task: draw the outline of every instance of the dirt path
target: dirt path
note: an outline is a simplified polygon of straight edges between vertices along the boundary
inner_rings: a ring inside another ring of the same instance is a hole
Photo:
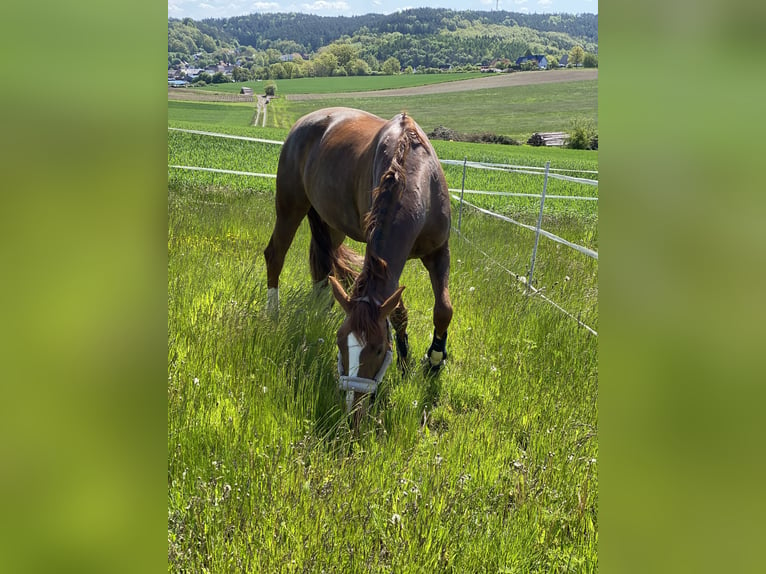
[[[267,115],[267,105],[269,100],[266,96],[258,95],[256,100],[257,104],[255,117],[252,123],[253,126],[257,126],[262,116],[262,127],[266,127]]]
[[[486,77],[466,80],[452,81],[423,86],[362,92],[356,92],[325,94],[296,94],[286,95],[286,99],[296,101],[326,99],[373,97],[387,97],[438,94],[443,93],[508,87],[536,84],[591,80],[598,79],[598,69],[567,69],[545,72],[524,72],[493,74]]]

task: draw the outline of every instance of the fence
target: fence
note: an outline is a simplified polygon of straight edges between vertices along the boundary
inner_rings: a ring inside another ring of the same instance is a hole
[[[449,189],[452,198],[459,203],[458,227],[453,229],[459,236],[489,260],[509,274],[521,284],[526,292],[531,293],[550,304],[574,320],[593,335],[598,336],[597,332],[574,315],[544,295],[541,290],[534,287],[532,283],[539,239],[543,237],[564,245],[588,257],[598,260],[598,255],[596,251],[569,241],[541,228],[545,199],[558,199],[580,201],[597,201],[598,197],[559,195],[546,195],[548,179],[556,179],[585,185],[598,186],[598,180],[564,175],[564,173],[586,173],[597,174],[597,171],[556,169],[550,169],[550,161],[543,167],[473,162],[469,162],[466,157],[462,162],[455,160],[440,160],[441,164],[463,166],[463,182],[460,189]],[[501,265],[467,238],[461,231],[463,206],[467,206],[483,214],[512,224],[534,232],[535,238],[529,269],[527,275],[519,275]],[[465,176],[467,167],[479,169],[544,176],[542,194],[530,194],[506,192],[497,192],[465,189]],[[480,207],[465,200],[464,194],[509,196],[541,199],[537,226],[532,226],[516,221],[511,218]],[[283,145],[282,141],[219,133],[168,127],[168,130],[207,136],[279,145]],[[276,178],[276,174],[269,174],[192,166],[169,165],[168,168],[268,178]],[[454,194],[460,192],[459,196]]]

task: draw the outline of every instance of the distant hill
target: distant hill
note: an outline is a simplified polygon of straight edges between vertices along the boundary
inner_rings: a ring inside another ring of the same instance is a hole
[[[514,60],[527,52],[559,57],[578,44],[588,53],[598,54],[598,14],[525,14],[501,11],[493,12],[458,11],[436,8],[418,8],[388,15],[372,14],[350,17],[327,17],[296,13],[255,14],[223,19],[206,19],[201,21],[168,19],[168,42],[169,64],[174,58],[186,61],[194,54],[230,61],[245,48],[264,54],[263,65],[269,65],[281,54],[299,54],[307,60],[329,44],[340,43],[353,45],[357,57],[369,62],[382,62],[389,58],[396,58],[402,66],[443,68],[451,66],[486,65],[498,60]]]

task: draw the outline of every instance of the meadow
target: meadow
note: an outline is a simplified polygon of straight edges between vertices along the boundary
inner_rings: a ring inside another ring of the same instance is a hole
[[[262,253],[274,222],[273,179],[168,169],[168,570],[226,572],[596,572],[598,539],[597,338],[539,297],[528,295],[508,271],[523,275],[529,265],[533,233],[464,208],[461,233],[452,232],[450,290],[456,313],[449,332],[447,369],[435,380],[389,368],[379,397],[357,433],[350,429],[337,388],[335,332],[342,319],[339,308],[314,299],[308,267],[309,228],[304,221],[288,254],[281,280],[281,315],[276,324],[265,317],[266,279]],[[544,294],[598,330],[598,262],[541,238],[535,275]],[[168,131],[168,163],[275,173],[279,146]],[[598,170],[597,153],[510,146],[433,142],[441,158],[531,165]],[[432,296],[426,269],[413,260],[401,278],[410,315],[410,345],[418,358],[430,343]],[[597,250],[596,202],[547,201],[544,228]],[[280,140],[287,134],[284,128],[252,128],[227,120],[176,118],[169,101],[169,125]],[[540,192],[541,177],[468,170],[466,188]],[[465,196],[469,200],[521,218],[535,218],[535,204],[509,197]],[[598,188],[551,181],[547,193],[595,195]],[[445,167],[450,187],[460,187],[462,167]],[[458,205],[453,203],[453,225],[457,225]]]
[[[508,136],[524,143],[534,131],[567,131],[574,118],[586,119],[597,126],[597,80],[580,81],[529,85],[438,94],[391,97],[351,97],[335,98],[329,93],[326,99],[291,101],[279,98],[271,102],[269,113],[276,109],[275,117],[288,120],[282,127],[287,127],[304,114],[317,109],[338,105],[363,109],[385,118],[390,118],[402,111],[407,111],[427,133],[442,125],[463,133],[491,133]],[[169,102],[169,119],[174,120],[186,119],[188,107],[181,106],[182,102]],[[277,81],[278,93],[282,94],[282,85],[290,82]],[[205,108],[201,102],[197,104],[205,117]],[[326,82],[334,78],[317,78]],[[202,116],[199,121],[207,121]]]
[[[403,74],[392,76],[360,76],[338,77],[316,77],[274,80],[278,87],[278,95],[297,94],[328,94],[389,89],[422,86],[439,83],[477,78],[486,75],[479,72],[469,72],[465,73],[429,74]],[[241,83],[214,84],[199,88],[193,88],[209,92],[239,93],[241,86],[251,87],[256,93],[263,93],[264,86],[271,81],[250,81]]]

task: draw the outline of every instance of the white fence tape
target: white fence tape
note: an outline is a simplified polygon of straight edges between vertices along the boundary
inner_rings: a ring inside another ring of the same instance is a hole
[[[281,145],[285,142],[280,141],[240,136],[195,130],[168,127],[169,130],[192,134],[223,138],[272,144]]]
[[[552,240],[568,246],[579,252],[597,260],[599,256],[597,252],[582,246],[573,243],[566,240],[547,231],[541,229],[540,234]],[[533,226],[518,222],[510,218],[479,207],[462,199],[462,203],[471,207],[482,213],[516,225],[535,232],[538,230]],[[461,201],[460,197],[452,194],[452,198],[459,202]]]
[[[252,176],[259,177],[276,179],[276,175],[272,174],[265,174],[250,172],[211,168],[188,166],[172,165],[168,165],[169,168],[188,170],[230,174],[235,175]]]
[[[533,294],[550,304],[563,313],[577,322],[581,326],[587,330],[595,336],[599,336],[597,332],[574,315],[543,294],[542,290],[538,289],[531,285],[527,285],[527,281],[526,277],[515,273],[499,263],[488,254],[471,241],[453,226],[453,231],[457,232],[461,238],[479,252],[488,260],[517,280],[520,288],[526,290],[527,288],[533,292]]]
[[[474,168],[481,169],[535,175],[543,175],[543,171],[533,171],[536,170],[544,170],[544,168],[533,166],[523,166],[475,162],[466,162],[466,165]],[[265,139],[203,131],[169,127],[168,130],[207,136],[279,145],[283,145],[283,141]],[[591,179],[577,178],[550,173],[548,177],[569,181],[591,185],[598,185],[598,181]],[[561,169],[551,169],[548,171],[560,171],[597,174],[598,171]],[[442,164],[463,166],[464,162],[457,160],[439,160]]]
[[[476,162],[465,162],[466,167],[494,171],[500,171],[508,173],[517,173],[531,175],[544,175],[545,172],[531,171],[538,168],[531,168],[528,166],[515,166],[495,167],[502,164],[484,164]],[[548,177],[554,179],[590,185],[598,186],[598,180],[572,177],[549,172]],[[450,165],[463,166],[464,163],[457,160],[440,160],[442,163]]]
[[[487,195],[522,197],[535,198],[539,199],[543,196],[540,194],[529,194],[523,193],[503,192],[489,191],[469,190],[467,189],[463,190],[450,188],[449,192],[461,192],[466,194]],[[546,199],[564,199],[573,200],[598,201],[598,197],[577,196],[561,195],[554,195],[546,194]]]
[[[534,294],[550,304],[566,315],[573,319],[581,326],[597,337],[597,332],[572,314],[544,295],[541,291],[526,283],[526,277],[520,276],[504,267],[495,261],[486,253],[465,237],[462,233],[458,232],[462,238],[489,259],[531,290]],[[476,168],[534,175],[544,175],[542,167],[509,165],[503,164],[487,164],[475,162],[462,162],[458,160],[439,160],[444,164],[461,166],[465,165]],[[199,135],[279,145],[284,145],[281,141],[186,129],[168,127],[169,130]],[[168,168],[259,177],[276,179],[276,175],[223,169],[191,166],[169,165]],[[547,231],[541,229],[540,234],[552,240],[568,246],[584,254],[597,260],[599,253],[566,240]],[[536,232],[536,228],[516,221],[510,218],[479,207],[463,199],[462,202],[482,213]],[[486,191],[449,189],[450,192],[461,192],[471,194],[494,195],[539,198],[543,196],[536,194],[526,194],[507,192],[490,192]],[[568,181],[598,186],[598,180],[578,178],[549,173],[547,177]],[[597,201],[596,197],[563,196],[547,195],[545,198]],[[598,171],[555,169],[550,171],[588,173],[598,174]],[[457,201],[462,199],[453,193],[451,197]]]
[[[541,174],[545,171],[545,166],[530,166],[481,162],[466,162],[467,166],[488,167],[497,168],[535,170],[539,170]],[[559,172],[582,173],[598,174],[598,171],[557,168],[549,168],[548,172]],[[462,166],[465,161],[455,160],[442,160],[442,163]]]

